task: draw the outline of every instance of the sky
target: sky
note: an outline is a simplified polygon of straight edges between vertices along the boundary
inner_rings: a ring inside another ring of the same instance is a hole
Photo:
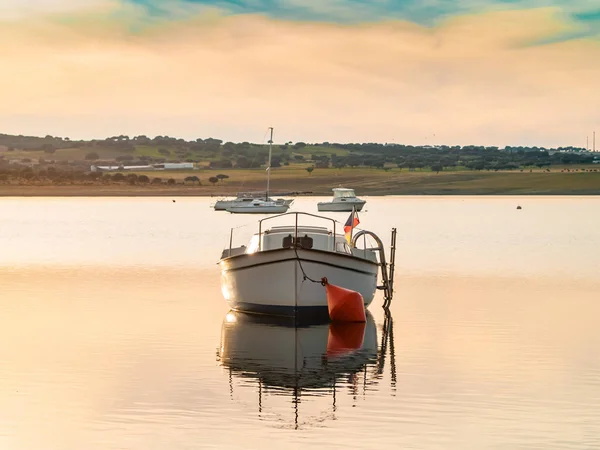
[[[266,127],[275,127],[275,142],[387,142],[410,144],[583,146],[596,128],[600,148],[600,4],[594,0],[0,0],[0,133],[61,136],[76,139],[101,138],[114,135],[166,135],[191,139],[212,137],[233,141],[265,142]]]

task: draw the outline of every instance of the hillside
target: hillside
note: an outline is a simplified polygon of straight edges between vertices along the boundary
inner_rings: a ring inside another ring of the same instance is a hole
[[[193,162],[203,166],[231,160],[232,165],[240,165],[249,167],[257,167],[265,163],[268,156],[268,145],[253,144],[246,142],[236,144],[211,138],[192,141],[161,136],[151,139],[141,135],[132,139],[125,136],[112,137],[103,140],[73,141],[67,138],[19,136],[0,134],[0,155],[6,159],[40,161],[38,160],[71,161],[116,161],[125,162],[146,161],[157,162],[172,161]],[[282,144],[273,146],[274,164],[286,162],[301,162],[308,159],[313,155],[344,156],[348,154],[348,150],[328,146],[314,145],[309,146],[303,145]]]
[[[600,165],[595,154],[589,154],[577,149],[506,148],[466,146],[421,147],[375,144],[288,143],[274,145],[270,185],[274,191],[310,192],[316,195],[330,195],[331,188],[342,185],[355,188],[359,195],[478,195],[521,194],[600,195]],[[39,137],[0,135],[0,195],[90,195],[223,195],[245,190],[264,190],[268,145],[224,142],[213,138],[190,141],[161,136],[155,138],[118,136],[102,140],[77,141],[49,136]],[[140,168],[167,161],[192,162],[194,168],[185,170],[149,170]],[[91,165],[114,164],[122,169],[111,171],[93,171]],[[134,171],[126,166],[139,166]]]
[[[298,143],[273,144],[273,155],[272,168],[287,165],[314,166],[318,168],[369,167],[377,168],[396,167],[412,169],[429,169],[438,172],[442,170],[514,170],[523,168],[592,163],[595,156],[583,152],[580,148],[547,149],[536,147],[508,147],[501,149],[496,147],[440,145],[436,147],[370,143],[354,144],[320,143],[314,144]],[[111,163],[116,162],[135,165],[171,161],[192,162],[201,167],[223,168],[259,168],[267,162],[268,145],[264,144],[224,142],[218,139],[209,138],[190,141],[164,136],[151,138],[144,136],[116,136],[100,140],[78,141],[52,136],[40,137],[0,135],[0,158],[28,163],[67,162],[75,165],[92,161]]]

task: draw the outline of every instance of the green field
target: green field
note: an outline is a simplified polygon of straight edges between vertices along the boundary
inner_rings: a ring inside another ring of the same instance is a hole
[[[271,193],[295,192],[316,195],[330,195],[333,187],[354,187],[358,196],[379,195],[600,195],[600,172],[487,172],[461,171],[436,173],[431,171],[413,172],[398,169],[387,171],[375,169],[316,169],[309,175],[303,168],[280,168],[272,171],[271,182]],[[0,182],[0,196],[160,196],[164,195],[207,196],[232,195],[241,191],[264,191],[266,187],[266,174],[264,170],[227,170],[219,171],[206,169],[190,171],[153,171],[136,173],[147,175],[150,179],[159,178],[163,181],[159,184],[129,184],[125,182],[104,182],[78,181],[55,184],[39,181],[34,182],[18,181]],[[219,173],[227,174],[229,179],[213,184],[208,179]],[[201,184],[184,182],[184,178],[191,175],[199,176]],[[177,181],[173,186],[165,183],[170,177]]]
[[[600,172],[573,172],[565,173],[558,171],[517,172],[457,171],[436,173],[431,171],[411,172],[404,170],[394,169],[387,171],[363,168],[325,169],[315,169],[310,175],[303,168],[291,167],[271,170],[271,191],[311,192],[317,195],[330,195],[332,187],[353,187],[359,195],[450,195],[546,194],[563,194],[600,195]],[[158,177],[164,179],[173,178],[181,182],[186,176],[195,175],[200,178],[202,185],[198,189],[208,194],[215,193],[233,193],[245,190],[264,190],[266,186],[266,174],[264,170],[229,170],[163,171],[140,172],[151,178]],[[228,179],[213,185],[207,180],[219,173],[229,175]]]

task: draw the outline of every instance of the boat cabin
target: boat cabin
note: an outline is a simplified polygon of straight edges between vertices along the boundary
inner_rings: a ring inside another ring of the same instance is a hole
[[[334,240],[333,233],[324,227],[312,226],[299,226],[297,229],[293,226],[276,226],[262,232],[259,240],[259,234],[255,234],[251,240],[246,253],[254,253],[258,251],[266,251],[284,248],[291,248],[295,246],[296,248],[311,249],[327,251],[332,251],[336,248],[346,253],[350,253],[350,248],[346,240],[343,236],[339,236]]]
[[[261,251],[275,250],[285,248],[290,248],[325,251],[345,254],[371,260],[376,262],[376,256],[374,252],[367,250],[351,248],[344,235],[338,234],[334,236],[333,232],[324,227],[312,226],[299,226],[296,233],[296,228],[292,226],[277,226],[264,231],[261,235],[257,234],[254,235],[245,251],[246,254],[252,254]]]
[[[339,200],[344,201],[349,198],[356,198],[356,197],[354,189],[346,188],[335,188],[333,189],[334,197],[334,201]]]
[[[376,252],[367,248],[353,248],[348,244],[345,235],[337,233],[334,225],[333,231],[326,227],[307,225],[296,225],[274,226],[266,229],[262,229],[262,222],[269,219],[259,220],[259,231],[252,236],[248,246],[232,247],[223,251],[222,258],[237,256],[247,254],[284,249],[296,249],[324,251],[343,254],[377,262]],[[296,215],[311,216],[335,222],[331,219],[306,213],[290,213],[279,216]]]

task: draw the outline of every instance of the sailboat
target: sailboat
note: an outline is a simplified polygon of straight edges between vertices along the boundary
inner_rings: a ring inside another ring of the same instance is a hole
[[[273,127],[270,127],[269,154],[267,168],[267,187],[264,199],[255,198],[249,201],[241,202],[236,202],[227,207],[226,210],[231,213],[242,214],[280,214],[288,211],[290,204],[286,202],[275,201],[269,198],[271,160],[272,154],[273,132]]]
[[[235,198],[231,199],[226,199],[226,198],[217,200],[213,206],[215,211],[225,211],[229,208],[235,206],[239,206],[240,204],[249,203],[255,200],[260,200],[264,199],[266,194],[264,190],[259,192],[238,192]],[[280,204],[284,203],[290,206],[294,201],[294,199],[288,199],[280,198],[274,199],[270,197],[267,199],[270,201],[274,201]]]

